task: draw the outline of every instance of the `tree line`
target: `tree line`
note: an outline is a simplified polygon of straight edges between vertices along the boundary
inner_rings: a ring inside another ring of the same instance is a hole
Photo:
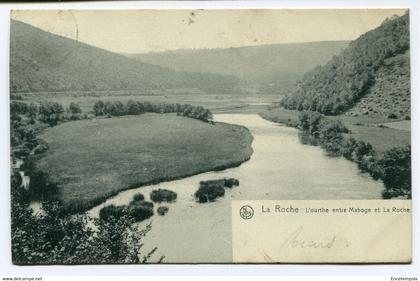
[[[79,105],[73,102],[70,103],[68,107],[65,107],[61,104],[57,102],[42,102],[38,104],[32,102],[28,104],[22,101],[11,101],[10,105],[11,119],[14,120],[22,120],[22,117],[26,116],[32,124],[37,120],[41,122],[45,123],[51,126],[57,125],[61,121],[65,121],[82,119],[86,118],[86,114],[83,115],[81,109]]]
[[[26,156],[39,144],[39,140],[37,140],[36,135],[47,126],[54,126],[64,122],[75,120],[79,120],[101,116],[107,117],[129,115],[137,115],[149,112],[160,113],[175,113],[178,115],[196,119],[206,122],[211,122],[213,116],[211,111],[201,106],[195,106],[188,104],[176,104],[141,102],[130,100],[125,104],[119,101],[110,101],[104,102],[100,100],[95,103],[93,107],[93,113],[83,113],[81,107],[76,103],[72,102],[66,107],[57,102],[27,103],[20,100],[12,100],[10,104],[11,138],[11,142],[12,150],[21,156]]]
[[[320,113],[312,111],[302,111],[299,116],[299,120],[295,126],[300,129],[299,138],[303,144],[319,145],[326,150],[329,155],[334,156],[342,156],[352,161],[356,162],[360,170],[368,173],[376,180],[381,179],[385,186],[385,190],[382,195],[386,199],[402,196],[406,198],[411,198],[411,146],[394,147],[386,151],[382,154],[377,153],[370,143],[348,136],[349,131],[340,120],[330,119]]]
[[[133,115],[137,115],[149,112],[158,113],[176,113],[179,115],[196,119],[207,122],[213,118],[211,111],[201,106],[195,106],[188,104],[183,104],[175,103],[177,104],[159,103],[142,102],[130,100],[125,104],[119,101],[108,101],[104,102],[100,100],[95,103],[93,107],[93,111],[96,116],[114,116]]]
[[[27,103],[19,100],[12,100],[10,104],[10,121],[11,147],[12,157],[22,158],[26,158],[32,153],[39,153],[46,150],[47,144],[36,137],[41,131],[47,127],[56,125],[63,122],[88,118],[89,115],[82,113],[80,106],[75,103],[70,103],[68,107],[65,107],[61,104],[57,102]]]

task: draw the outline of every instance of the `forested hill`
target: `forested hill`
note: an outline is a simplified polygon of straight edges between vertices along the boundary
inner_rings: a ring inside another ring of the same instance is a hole
[[[334,115],[346,112],[350,115],[374,115],[387,116],[391,118],[406,117],[410,116],[410,81],[409,48],[409,15],[394,17],[383,22],[381,26],[364,34],[350,43],[348,47],[338,55],[333,57],[326,65],[317,68],[306,74],[295,90],[282,100],[282,105],[288,109],[309,110],[317,111],[325,114]]]
[[[334,55],[338,54],[348,45],[348,41],[326,41],[322,42],[316,42],[266,45],[243,47],[212,49],[206,49],[192,50],[188,49],[163,52],[132,55],[126,56],[137,58],[147,63],[151,63],[181,71],[203,72],[237,76],[244,84],[263,84],[267,85],[274,84],[271,88],[275,90],[281,90],[294,85],[297,81],[301,79],[304,73],[317,66],[324,64]]]
[[[10,53],[10,92],[72,91],[115,90],[132,89],[142,91],[152,89],[185,88],[197,88],[204,89],[217,87],[228,89],[236,83],[236,78],[213,74],[180,72],[149,64],[82,43],[47,32],[22,22],[11,20]]]

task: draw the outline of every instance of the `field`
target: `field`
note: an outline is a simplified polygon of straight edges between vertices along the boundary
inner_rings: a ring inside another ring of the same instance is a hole
[[[341,120],[351,132],[351,137],[371,143],[375,150],[380,153],[394,146],[402,146],[411,143],[410,125],[410,121],[404,121],[385,118],[355,117],[341,115],[339,116],[329,116],[328,118]],[[289,119],[293,121],[298,121],[299,111],[287,110],[280,108],[274,108],[274,109],[262,111],[260,115],[264,118],[271,121],[281,123],[287,123]]]
[[[86,209],[101,202],[106,198],[122,190],[151,183],[184,177],[207,171],[235,166],[247,160],[252,153],[252,136],[246,128],[222,123],[211,124],[196,120],[171,114],[155,114],[150,113],[137,116],[129,116],[104,119],[96,119],[68,122],[46,130],[39,137],[48,142],[50,148],[36,163],[39,169],[48,173],[52,181],[58,184],[59,196],[66,207],[77,210]]]

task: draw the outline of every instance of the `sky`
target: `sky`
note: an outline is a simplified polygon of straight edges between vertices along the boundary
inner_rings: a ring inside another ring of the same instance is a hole
[[[16,10],[12,12],[12,18],[27,23],[44,30],[114,52],[131,54],[138,53],[159,52],[180,49],[197,49],[224,48],[270,44],[324,41],[341,40],[354,40],[362,34],[380,25],[388,16],[405,14],[405,10],[399,9],[267,9],[265,10]]]

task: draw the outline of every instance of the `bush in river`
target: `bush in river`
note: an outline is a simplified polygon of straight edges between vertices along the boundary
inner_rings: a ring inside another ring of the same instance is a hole
[[[213,202],[216,198],[224,196],[225,192],[224,188],[231,188],[239,185],[239,180],[232,178],[224,178],[222,179],[202,181],[201,180],[199,189],[194,194],[198,202],[203,203],[209,202]]]
[[[220,179],[203,181],[200,182],[200,186],[219,186],[224,187],[231,188],[234,186],[238,186],[240,181],[234,178],[222,178],[224,179]]]
[[[134,195],[132,201],[132,202],[136,202],[143,201],[144,199],[144,195],[140,193],[138,193]]]
[[[149,218],[154,215],[153,210],[153,203],[145,201],[138,201],[140,202],[131,203],[127,208],[127,212],[132,219],[136,222],[142,221]]]
[[[156,203],[164,202],[172,202],[176,200],[177,196],[178,195],[174,192],[170,190],[164,189],[159,189],[157,190],[153,190],[150,195],[151,200]]]
[[[99,215],[100,219],[105,220],[110,220],[112,216],[112,218],[118,219],[124,216],[130,217],[133,221],[138,222],[147,219],[153,215],[153,203],[144,201],[140,201],[138,202],[133,202],[128,206],[116,206],[112,204],[104,207],[100,210]]]
[[[199,203],[214,202],[216,198],[224,196],[225,192],[225,190],[222,186],[218,185],[202,185],[195,193],[194,195],[197,200]]]
[[[232,178],[228,178],[230,179],[224,179],[224,183],[225,187],[232,188],[234,186],[239,186],[239,180]]]
[[[160,216],[164,216],[168,211],[170,209],[166,206],[162,206],[158,207],[157,211]]]

